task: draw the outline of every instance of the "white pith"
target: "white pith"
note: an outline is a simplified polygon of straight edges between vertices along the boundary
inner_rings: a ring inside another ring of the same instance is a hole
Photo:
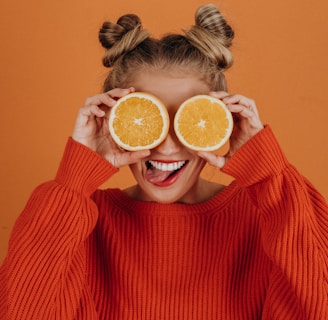
[[[185,161],[179,161],[170,163],[166,163],[152,160],[148,162],[155,168],[162,171],[173,171],[178,170],[187,162]]]

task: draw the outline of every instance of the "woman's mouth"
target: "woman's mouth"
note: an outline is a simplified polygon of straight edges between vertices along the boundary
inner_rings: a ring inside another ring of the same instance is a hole
[[[158,186],[167,186],[175,182],[177,178],[182,171],[185,167],[188,161],[168,161],[170,162],[164,161],[150,160],[146,161],[146,165],[147,169],[145,177],[147,181]]]

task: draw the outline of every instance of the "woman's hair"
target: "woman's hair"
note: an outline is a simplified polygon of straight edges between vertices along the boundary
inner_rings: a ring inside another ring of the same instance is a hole
[[[105,22],[99,32],[99,39],[106,52],[103,61],[104,66],[111,69],[104,83],[103,89],[105,92],[116,87],[126,87],[132,85],[133,76],[145,68],[156,70],[180,71],[187,72],[200,78],[209,86],[210,90],[226,90],[226,84],[224,73],[233,63],[232,55],[229,49],[235,34],[215,5],[209,4],[200,7],[195,13],[195,25],[188,30],[183,30],[183,34],[172,34],[166,35],[159,39],[152,38],[147,31],[142,28],[141,22],[138,16],[131,14],[123,15],[116,23]]]

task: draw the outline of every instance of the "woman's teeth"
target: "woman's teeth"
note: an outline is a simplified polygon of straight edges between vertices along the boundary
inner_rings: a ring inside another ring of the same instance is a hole
[[[175,171],[180,169],[186,162],[187,161],[180,161],[169,163],[160,162],[151,160],[152,161],[148,161],[148,162],[152,167],[162,171]]]

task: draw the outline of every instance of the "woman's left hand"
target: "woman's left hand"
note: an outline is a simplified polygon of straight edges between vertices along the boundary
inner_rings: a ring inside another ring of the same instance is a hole
[[[232,134],[230,138],[230,150],[224,157],[213,154],[215,153],[205,152],[199,152],[199,156],[203,158],[211,165],[222,168],[233,154],[244,144],[255,135],[264,128],[264,127],[259,117],[258,111],[254,100],[238,94],[234,94],[232,95],[226,92],[221,91],[219,92],[212,92],[210,95],[223,101],[231,112],[234,119],[234,126]]]

